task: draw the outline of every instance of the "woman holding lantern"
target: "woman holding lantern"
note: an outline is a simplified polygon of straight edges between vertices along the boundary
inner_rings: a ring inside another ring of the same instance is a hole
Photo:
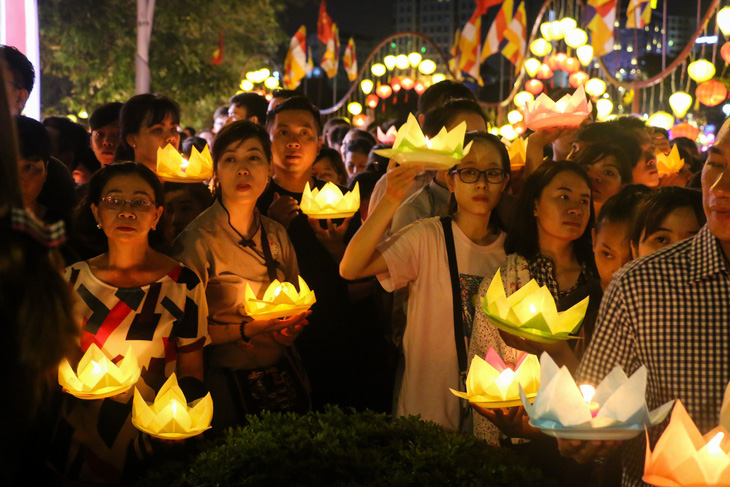
[[[195,270],[203,282],[209,305],[208,328],[213,343],[207,356],[207,380],[215,406],[213,428],[219,431],[226,427],[245,423],[244,415],[266,410],[305,412],[310,407],[307,387],[298,357],[290,346],[305,324],[308,311],[286,319],[256,319],[245,312],[245,291],[248,284],[259,299],[273,281],[296,283],[299,272],[295,252],[284,228],[272,220],[260,215],[256,209],[256,202],[268,184],[271,149],[268,133],[259,126],[247,121],[236,121],[224,127],[217,135],[212,152],[217,181],[215,202],[185,229],[176,241],[175,250],[180,260]]]
[[[474,310],[473,299],[478,285],[485,276],[491,277],[504,257],[503,243],[505,238],[501,223],[493,212],[509,180],[510,164],[507,150],[497,137],[481,132],[468,132],[464,143],[474,142],[468,154],[446,174],[446,183],[456,203],[451,219],[428,218],[406,227],[378,246],[380,240],[417,174],[423,167],[419,164],[397,166],[392,159],[387,174],[386,194],[350,242],[340,265],[340,273],[347,279],[357,279],[376,275],[387,292],[409,286],[408,316],[403,341],[405,365],[396,411],[398,415],[420,414],[423,419],[433,421],[453,430],[470,430],[470,421],[448,389],[462,389],[460,372],[465,373],[466,351],[471,334],[470,325]],[[460,361],[463,356],[463,371]]]
[[[201,397],[206,393],[203,383],[203,348],[207,340],[206,306],[203,287],[194,272],[161,252],[166,241],[167,227],[162,205],[164,197],[161,185],[153,172],[143,165],[129,162],[108,165],[97,172],[90,181],[86,199],[79,209],[79,223],[83,234],[102,243],[107,250],[97,257],[74,264],[66,269],[65,276],[77,294],[82,322],[81,351],[86,352],[93,343],[113,362],[118,362],[131,350],[142,371],[140,379],[126,392],[104,399],[83,400],[65,394],[59,420],[54,433],[54,461],[59,471],[69,480],[113,484],[129,482],[136,477],[155,449],[150,437],[139,432],[131,422],[132,400],[136,388],[146,401],[151,401],[168,376],[175,371],[188,402]]]

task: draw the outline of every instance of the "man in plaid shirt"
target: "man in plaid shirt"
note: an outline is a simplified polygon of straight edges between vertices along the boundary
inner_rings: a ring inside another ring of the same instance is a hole
[[[672,399],[680,399],[701,431],[705,433],[717,425],[724,391],[730,379],[730,237],[730,118],[723,124],[714,146],[710,149],[701,176],[704,211],[708,222],[696,236],[632,262],[620,270],[614,278],[603,299],[593,340],[582,360],[578,375],[581,382],[597,384],[617,364],[631,374],[642,364],[648,368],[646,399],[650,410]],[[644,435],[621,446],[624,486],[640,486],[645,454]],[[562,440],[558,443],[562,453],[582,463],[601,457],[617,446],[617,442],[585,442]],[[662,429],[655,428],[649,433],[655,443]]]

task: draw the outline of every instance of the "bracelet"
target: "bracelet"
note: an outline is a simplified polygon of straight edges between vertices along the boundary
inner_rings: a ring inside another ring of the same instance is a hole
[[[241,340],[245,343],[249,343],[251,339],[250,337],[246,336],[245,331],[245,326],[248,322],[244,320],[240,322],[240,332]]]

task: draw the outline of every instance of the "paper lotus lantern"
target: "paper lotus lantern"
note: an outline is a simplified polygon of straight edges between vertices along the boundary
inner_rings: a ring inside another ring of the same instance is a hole
[[[668,131],[674,124],[674,117],[670,114],[664,111],[658,111],[650,116],[647,122],[649,126],[662,128]]]
[[[716,19],[717,26],[719,27],[722,32],[724,36],[730,35],[730,7],[724,7],[718,11]]]
[[[567,94],[556,102],[543,93],[537,97],[535,101],[526,105],[524,112],[524,119],[527,127],[534,131],[557,126],[564,126],[577,127],[591,112],[591,103],[587,101],[583,87],[580,85],[572,96]]]
[[[700,131],[697,127],[685,122],[673,126],[670,131],[672,139],[679,137],[686,137],[691,140],[696,141],[700,134]]]
[[[589,79],[589,75],[584,71],[577,71],[579,72],[572,73],[569,77],[569,82],[570,86],[574,88],[578,88],[579,86],[583,86]]]
[[[588,66],[592,60],[594,55],[594,51],[592,45],[584,45],[576,48],[576,55],[579,60],[583,66]]]
[[[358,210],[360,206],[360,196],[358,182],[352,190],[343,195],[339,187],[331,182],[326,183],[321,189],[316,188],[311,190],[308,182],[306,182],[299,209],[310,218],[321,219],[345,218],[354,215]]]
[[[730,42],[725,42],[722,47],[720,52],[723,59],[726,63],[730,63]]]
[[[541,94],[544,88],[544,84],[540,80],[536,79],[530,79],[525,84],[525,90],[533,95]]]
[[[566,57],[561,63],[561,68],[564,72],[569,73],[575,73],[579,71],[581,66],[579,61],[573,57]]]
[[[167,144],[164,148],[158,148],[157,155],[157,164],[156,173],[159,178],[165,181],[174,182],[202,182],[213,177],[213,161],[207,145],[206,145],[201,153],[193,146],[190,159],[186,161],[182,156],[171,144]]]
[[[313,290],[312,292],[300,275],[298,279],[299,289],[298,293],[293,284],[286,282],[282,283],[275,279],[267,288],[262,299],[258,299],[247,282],[245,293],[244,309],[247,315],[256,320],[262,320],[291,317],[306,311],[317,301]]]
[[[570,47],[575,49],[586,44],[588,40],[587,33],[582,29],[578,28],[574,28],[566,33],[565,38],[565,43]]]
[[[602,80],[598,78],[591,78],[586,82],[585,86],[585,90],[587,94],[596,98],[602,95],[606,92],[606,83]]]
[[[520,108],[524,108],[527,102],[531,102],[534,101],[534,95],[526,91],[521,91],[516,94],[513,100],[516,107]]]
[[[690,78],[699,83],[701,83],[710,79],[715,75],[715,68],[712,63],[704,59],[699,59],[689,64],[687,71]]]
[[[141,371],[131,345],[122,359],[115,365],[99,348],[95,343],[91,343],[79,362],[76,374],[66,358],[60,363],[58,373],[58,380],[64,391],[78,398],[87,400],[100,399],[117,395],[125,392],[135,384],[139,379]]]
[[[379,98],[385,99],[391,96],[393,92],[392,88],[388,85],[382,84],[384,85],[379,85],[376,89],[376,93]]]
[[[685,162],[679,155],[677,146],[675,144],[668,155],[661,153],[656,153],[656,166],[660,177],[678,173],[684,166]]]
[[[683,118],[686,114],[692,104],[692,96],[685,92],[679,91],[672,94],[669,98],[669,103],[672,110],[674,114],[677,118]]]
[[[362,105],[358,102],[351,102],[347,104],[347,109],[350,114],[355,115],[360,114],[362,111]]]
[[[532,405],[524,391],[520,391],[523,405],[530,419],[530,424],[550,436],[567,439],[590,440],[626,440],[639,435],[645,428],[657,425],[668,415],[674,401],[670,401],[650,412],[646,404],[645,396],[647,373],[645,366],[641,366],[631,377],[627,377],[620,366],[616,366],[595,389],[595,393],[586,396],[576,383],[566,367],[559,368],[546,352],[540,356],[541,373],[539,390]]]
[[[392,148],[376,150],[375,152],[382,156],[395,159],[399,164],[422,163],[428,169],[442,170],[449,169],[458,163],[469,152],[472,142],[464,147],[464,139],[466,131],[466,123],[463,122],[449,132],[443,127],[436,136],[429,140],[423,133],[416,119],[413,114],[409,114],[406,124],[400,127]]]
[[[490,348],[486,355],[486,360],[478,356],[473,357],[466,379],[466,393],[450,389],[453,394],[485,408],[518,407],[521,403],[519,392],[520,386],[524,390],[527,398],[531,399],[535,397],[539,386],[540,370],[540,364],[538,358],[534,355],[523,354],[514,369],[508,367],[494,349]]]
[[[370,94],[372,90],[374,85],[372,80],[368,79],[363,79],[360,84],[361,91],[365,94]]]
[[[376,137],[379,143],[389,145],[393,144],[397,135],[397,130],[395,126],[391,126],[387,131],[388,132],[383,132],[379,126],[378,126],[376,130]]]
[[[530,77],[535,77],[542,63],[536,58],[531,57],[526,60],[524,64],[525,70]]]
[[[379,100],[379,96],[375,94],[371,94],[366,97],[366,98],[365,102],[368,107],[372,109],[373,109],[378,106]]]
[[[511,170],[516,171],[522,169],[526,162],[526,149],[527,143],[525,139],[521,137],[518,137],[511,141],[504,139],[502,141],[507,148],[510,161]]]
[[[657,442],[653,452],[647,437],[647,445],[643,481],[658,486],[705,486],[730,487],[730,432],[722,426],[718,426],[703,436],[688,414],[682,403],[678,400],[673,410],[669,424]]]
[[[521,114],[519,110],[512,110],[507,114],[507,118],[510,124],[515,124],[523,120],[523,117],[522,112]]]
[[[589,298],[587,297],[572,307],[562,312],[558,312],[554,299],[546,286],[541,286],[533,279],[507,298],[503,285],[500,271],[498,270],[491,282],[486,294],[482,301],[482,309],[496,327],[517,336],[545,343],[554,343],[558,341],[570,339],[580,326],[587,310]]]
[[[546,64],[541,64],[540,68],[538,69],[537,76],[538,79],[548,79],[552,77],[553,75],[553,70]]]
[[[148,405],[136,388],[134,395],[132,417],[132,423],[139,430],[157,438],[171,440],[180,440],[199,435],[210,428],[213,412],[213,404],[210,394],[188,404],[184,395],[178,384],[175,373],[172,373],[157,394],[153,403]]]
[[[551,44],[544,39],[538,38],[533,41],[530,45],[530,50],[535,56],[539,57],[543,57],[549,54],[552,50]]]
[[[612,101],[607,98],[602,98],[596,101],[597,119],[600,121],[604,120],[610,115],[613,110],[614,106]]]
[[[715,80],[708,80],[698,85],[695,91],[695,95],[700,102],[707,106],[715,106],[721,103],[727,98],[728,92],[727,88],[722,82]]]
[[[367,125],[368,121],[369,120],[367,115],[361,113],[357,115],[353,116],[353,125],[356,127],[362,127],[366,125]]]

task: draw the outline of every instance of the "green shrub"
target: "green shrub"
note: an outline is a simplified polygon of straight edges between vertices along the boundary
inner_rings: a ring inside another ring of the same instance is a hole
[[[532,486],[545,485],[538,471],[524,467],[511,452],[492,447],[472,437],[445,430],[435,424],[422,421],[417,417],[393,419],[384,414],[345,412],[332,406],[324,412],[302,415],[270,413],[249,417],[249,427],[230,429],[222,441],[207,444],[206,448],[189,462],[168,464],[147,476],[143,485],[158,486],[335,486]]]

